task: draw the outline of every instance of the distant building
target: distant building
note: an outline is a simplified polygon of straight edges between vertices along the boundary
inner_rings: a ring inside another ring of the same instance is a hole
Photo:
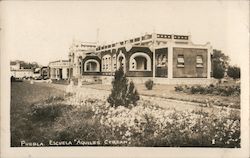
[[[49,75],[51,79],[55,79],[59,80],[62,79],[69,79],[73,72],[72,73],[72,69],[70,69],[70,62],[67,60],[57,60],[59,61],[54,61],[49,63]]]
[[[34,76],[34,73],[32,69],[19,69],[17,70],[11,70],[11,76],[13,76],[13,77],[22,79],[23,78],[30,78]]]
[[[41,68],[35,68],[34,71],[33,78],[35,79],[39,79],[41,76]]]
[[[10,70],[19,70],[20,68],[20,63],[18,62],[11,61],[10,64]]]
[[[45,66],[41,67],[41,77],[44,79],[48,79],[49,77],[49,67],[48,66]]]
[[[11,76],[15,77],[16,78],[21,78],[19,79],[24,78],[29,78],[33,77],[34,74],[32,69],[25,69],[21,68],[20,62],[18,61],[11,61],[10,64],[10,68]]]

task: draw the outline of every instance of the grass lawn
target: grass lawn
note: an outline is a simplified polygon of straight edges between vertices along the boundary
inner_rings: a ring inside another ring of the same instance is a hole
[[[45,83],[37,83],[31,84],[28,82],[12,82],[11,85],[11,114],[10,112],[11,120],[11,145],[14,146],[19,146],[21,140],[27,137],[30,137],[33,132],[35,132],[35,131],[29,123],[27,123],[26,117],[31,105],[38,102],[41,102],[52,96],[63,96],[65,92],[64,91],[62,86],[57,86],[55,89],[54,85],[50,85]],[[26,132],[22,130],[30,130],[30,132]]]
[[[213,102],[215,106],[216,105],[221,105],[226,106],[231,105],[231,107],[240,109],[240,96],[229,96],[231,97],[223,96],[208,95],[196,94],[189,94],[178,92],[175,91],[175,85],[164,85],[158,84],[154,85],[153,90],[147,90],[144,84],[137,84],[135,85],[140,95],[150,96],[154,97],[154,96],[168,99],[172,99],[184,101],[188,101],[200,103]],[[112,85],[93,84],[91,85],[83,85],[86,87],[95,88],[93,89],[111,90],[112,86]]]

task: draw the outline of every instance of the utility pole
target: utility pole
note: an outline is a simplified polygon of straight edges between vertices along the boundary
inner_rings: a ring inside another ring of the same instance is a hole
[[[96,46],[100,45],[99,44],[99,34],[100,30],[101,29],[97,28],[97,30],[96,34],[97,32],[96,37]]]

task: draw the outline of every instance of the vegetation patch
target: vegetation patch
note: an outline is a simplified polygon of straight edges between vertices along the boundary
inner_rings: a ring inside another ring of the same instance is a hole
[[[107,100],[110,104],[112,107],[123,106],[127,107],[130,106],[136,105],[137,102],[140,98],[138,93],[132,81],[128,82],[128,79],[127,79],[122,67],[117,71],[115,73],[114,79],[112,82],[112,88],[111,93],[109,96]]]
[[[241,140],[240,133],[240,117],[236,115],[234,110],[227,108],[216,109],[216,113],[209,113],[202,110],[195,110],[177,111],[174,109],[164,109],[153,103],[142,99],[137,101],[136,106],[111,106],[109,102],[104,99],[97,99],[89,96],[84,92],[76,91],[76,93],[65,94],[66,99],[60,97],[52,97],[46,93],[42,94],[47,97],[35,99],[35,103],[23,103],[27,100],[27,96],[35,98],[30,93],[23,97],[24,93],[20,93],[18,102],[12,102],[11,125],[11,135],[12,139],[11,146],[20,146],[20,141],[31,142],[40,142],[47,146],[51,146],[50,141],[59,142],[65,141],[73,143],[69,145],[84,146],[131,146],[154,147],[158,146],[171,147],[210,147],[239,148]],[[37,88],[44,90],[41,86]]]
[[[152,90],[154,85],[154,84],[153,80],[149,80],[151,79],[147,80],[145,83],[145,87],[149,90]]]
[[[210,94],[214,95],[229,96],[239,96],[240,94],[240,85],[223,86],[210,84],[209,86],[203,86],[199,85],[191,86],[186,86],[188,85],[182,86],[180,85],[175,87],[175,91],[180,92],[182,92],[192,94],[204,94],[202,95]]]
[[[23,139],[28,142],[37,141],[42,142],[49,147],[49,140],[59,141],[63,140],[73,142],[73,145],[82,146],[82,145],[107,146],[145,146],[188,147],[198,146],[209,147],[228,147],[226,148],[240,147],[240,119],[231,111],[227,109],[221,109],[218,115],[216,115],[202,111],[186,111],[166,110],[148,101],[141,100],[137,102],[137,106],[133,106],[129,108],[122,106],[113,107],[107,102],[103,100],[84,97],[79,97],[77,94],[73,96],[75,101],[71,105],[54,103],[44,105],[40,104],[34,105],[31,109],[22,126],[20,126],[24,134]],[[107,140],[119,140],[124,143],[107,143]],[[100,143],[92,144],[86,143],[87,142],[97,141]],[[79,106],[71,106],[73,105],[81,105]],[[77,140],[82,140],[82,142]]]

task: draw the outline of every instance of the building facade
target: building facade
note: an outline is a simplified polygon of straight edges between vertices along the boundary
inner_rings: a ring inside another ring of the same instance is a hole
[[[87,42],[83,42],[77,41],[74,40],[72,44],[69,49],[69,63],[71,68],[72,74],[72,76],[78,78],[82,76],[82,72],[83,68],[82,65],[82,61],[86,56],[86,55],[90,53],[95,52],[96,44],[96,43]]]
[[[154,33],[152,34],[146,34],[143,36],[107,45],[97,46],[92,53],[85,54],[80,63],[81,70],[80,74],[83,77],[94,75],[98,75],[105,79],[112,77],[117,69],[122,66],[127,77],[128,77],[136,81],[144,81],[150,78],[160,83],[192,83],[196,80],[200,82],[207,82],[211,75],[211,62],[212,46],[208,43],[201,45],[193,44],[190,35],[158,34]]]
[[[16,70],[11,70],[11,76],[15,77],[16,78],[22,79],[23,78],[33,78],[34,74],[33,70],[31,69],[14,69]]]
[[[19,79],[26,78],[32,78],[34,75],[34,73],[32,69],[25,69],[22,67],[21,66],[20,62],[16,61],[11,61],[10,64],[10,72],[12,77],[19,78]]]
[[[69,79],[72,75],[73,74],[72,69],[70,65],[70,64],[69,60],[59,60],[57,61],[53,61],[49,63],[49,75],[51,79],[58,79],[56,80],[65,79]]]

